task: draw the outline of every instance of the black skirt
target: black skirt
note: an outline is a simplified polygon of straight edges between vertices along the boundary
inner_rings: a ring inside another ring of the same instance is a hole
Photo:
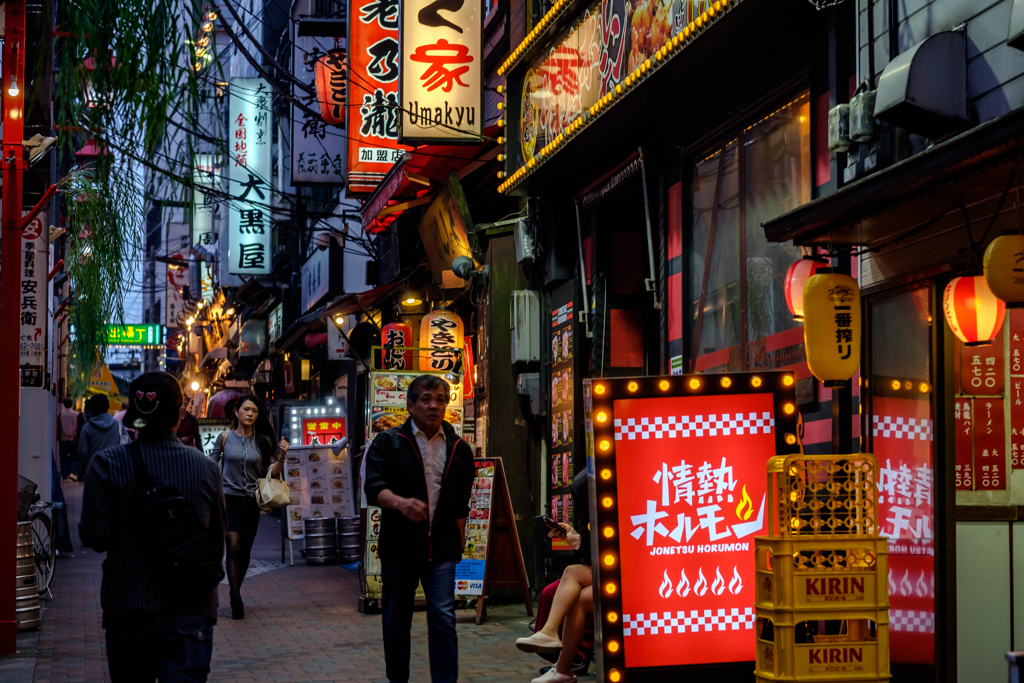
[[[227,518],[227,532],[234,532],[247,539],[254,539],[259,523],[261,511],[254,496],[225,495]]]

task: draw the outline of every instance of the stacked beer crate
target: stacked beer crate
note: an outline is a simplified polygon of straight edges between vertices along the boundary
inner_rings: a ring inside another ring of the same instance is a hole
[[[877,464],[870,454],[811,456],[799,455],[773,457],[768,466],[768,494],[771,498],[767,536],[756,538],[756,679],[759,683],[771,681],[813,681],[882,682],[889,681],[887,554],[886,540],[877,534]]]

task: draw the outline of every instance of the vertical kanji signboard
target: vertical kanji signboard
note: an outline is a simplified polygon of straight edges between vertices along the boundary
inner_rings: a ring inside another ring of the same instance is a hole
[[[294,74],[313,91],[308,94],[297,87],[293,88],[294,96],[308,106],[307,110],[292,104],[292,185],[329,184],[340,185],[344,182],[346,142],[344,126],[347,101],[347,52],[344,37],[300,35],[300,25],[296,24],[294,29],[293,48]]]
[[[754,660],[754,537],[765,533],[767,509],[766,464],[774,455],[798,452],[794,379],[790,373],[774,372],[753,374],[672,376],[584,380],[584,402],[591,494],[591,524],[595,589],[595,629],[599,629],[598,680],[677,680],[681,674],[678,667],[735,664],[742,668]]]
[[[446,4],[432,0],[404,0],[402,11],[402,60],[400,101],[403,105],[400,124],[400,136],[403,142],[457,142],[480,143],[483,130],[482,101],[482,50],[481,46],[482,10],[480,0],[464,0],[458,3]]]
[[[375,188],[402,154],[402,148],[398,144],[399,111],[400,0],[353,0],[349,15],[348,124],[348,171],[347,182],[350,192],[369,193]]]
[[[272,93],[265,80],[258,78],[235,78],[230,83],[230,117],[228,130],[230,211],[229,216],[229,273],[239,275],[265,275],[271,272],[270,246],[271,240],[271,224],[270,220],[272,160]]]

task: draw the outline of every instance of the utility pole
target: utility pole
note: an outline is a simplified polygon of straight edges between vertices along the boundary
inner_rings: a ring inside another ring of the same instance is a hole
[[[0,614],[0,655],[16,654],[16,597],[15,586],[17,527],[17,508],[11,503],[17,499],[18,477],[20,397],[20,290],[22,221],[22,176],[24,165],[23,133],[24,127],[25,0],[7,0],[2,63],[3,117],[2,166],[2,204],[0,216],[0,433],[5,434],[5,445],[0,456],[0,482],[7,481],[7,494],[0,494],[0,550],[0,588]]]

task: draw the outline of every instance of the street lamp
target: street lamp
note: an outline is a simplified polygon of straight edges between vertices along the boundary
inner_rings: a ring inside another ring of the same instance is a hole
[[[199,390],[200,386],[199,382],[197,381],[193,381],[190,386],[191,386],[192,391],[195,392]]]

